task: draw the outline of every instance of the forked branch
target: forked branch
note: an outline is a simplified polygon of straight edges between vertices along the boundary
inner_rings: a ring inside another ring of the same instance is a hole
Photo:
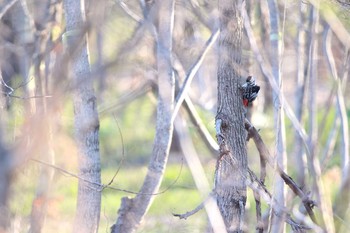
[[[277,173],[278,173],[285,183],[296,195],[300,197],[305,208],[312,221],[317,225],[317,221],[313,210],[314,205],[315,207],[315,202],[306,194],[301,189],[294,181],[290,176],[283,171],[279,165],[274,163],[273,159],[268,150],[259,133],[253,125],[247,120],[245,120],[245,128],[250,136],[253,139],[261,157],[262,158],[269,163],[271,167],[275,169]]]

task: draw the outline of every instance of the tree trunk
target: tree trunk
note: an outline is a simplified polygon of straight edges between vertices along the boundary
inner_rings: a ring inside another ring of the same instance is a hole
[[[36,127],[36,134],[39,135],[38,140],[40,140],[40,146],[36,147],[36,153],[41,160],[49,162],[50,164],[54,164],[55,155],[52,147],[53,143],[52,138],[52,119],[54,119],[52,114],[50,101],[46,98],[35,98],[35,110],[34,121],[36,122],[40,121],[40,127]],[[45,166],[40,167],[40,174],[38,180],[36,191],[36,195],[32,203],[32,208],[31,212],[29,233],[40,233],[45,223],[49,197],[54,171],[51,167]],[[34,12],[35,24],[39,30],[51,30],[52,28],[50,23],[51,17],[53,14],[52,8],[53,4],[51,1],[41,1],[33,3],[32,8],[33,6]],[[35,56],[32,62],[34,67],[35,85],[35,96],[44,96],[49,94],[46,88],[48,78],[40,68],[43,62],[44,62],[42,56]],[[34,54],[43,54],[46,46],[50,39],[49,35],[42,33],[37,33],[35,39],[35,47]]]
[[[271,28],[270,29],[269,14],[268,5],[266,1],[259,1],[258,8],[258,12],[257,19],[261,20],[257,23],[259,26],[259,34],[260,36],[256,38],[258,39],[262,48],[266,48],[265,49],[260,51],[264,56],[266,53],[266,58],[269,58],[270,54],[269,55],[268,51],[271,51],[270,46],[269,40],[269,36]],[[259,103],[260,107],[263,107],[263,110],[268,109],[269,109],[273,102],[272,97],[273,90],[269,84],[269,80],[265,73],[261,72],[262,77],[264,78],[264,82],[261,83],[261,90],[264,94],[259,99]]]
[[[151,195],[157,193],[161,184],[169,154],[173,130],[172,114],[174,107],[174,93],[175,87],[174,76],[171,63],[172,39],[172,34],[174,15],[174,0],[160,0],[156,2],[158,9],[158,22],[157,28],[158,34],[157,55],[158,77],[158,98],[157,113],[156,132],[152,154],[148,168],[148,171],[143,184],[138,194],[132,199],[125,196],[122,200],[121,206],[118,212],[119,215],[117,221],[111,228],[112,233],[125,233],[134,232],[139,225],[154,199],[155,195]]]
[[[319,54],[318,49],[319,43],[318,38],[318,34],[320,30],[319,20],[319,10],[315,7],[313,7],[311,12],[313,19],[312,24],[312,28],[310,33],[311,39],[311,43],[309,49],[309,71],[308,96],[309,94],[308,102],[308,106],[309,110],[308,113],[309,135],[308,144],[310,152],[308,159],[308,168],[310,173],[313,177],[313,187],[318,205],[321,211],[323,223],[322,224],[325,228],[327,233],[335,232],[335,229],[333,219],[330,217],[333,215],[331,205],[330,197],[326,192],[326,188],[323,183],[320,162],[318,156],[318,134],[317,111],[317,105],[316,101],[317,95],[317,91],[314,84],[317,83],[318,71],[318,60]]]
[[[220,21],[219,53],[218,76],[218,106],[216,118],[216,128],[217,138],[220,148],[220,153],[217,162],[215,174],[215,189],[218,206],[225,222],[226,226],[228,232],[243,232],[246,197],[247,158],[246,141],[246,133],[244,127],[244,112],[240,87],[240,79],[239,66],[241,63],[241,56],[242,50],[241,46],[243,23],[241,14],[242,0],[233,1],[223,0],[219,1]]]
[[[279,23],[278,17],[279,17],[277,4],[276,0],[268,0],[268,4],[270,15],[270,24],[271,28],[270,33],[270,42],[271,48],[270,57],[272,68],[272,72],[275,80],[282,92],[282,81],[280,73],[280,52]],[[284,119],[284,111],[279,100],[278,93],[273,92],[274,117],[276,140],[276,146],[275,163],[279,165],[284,171],[287,163],[286,148],[285,144],[286,144],[285,126]],[[273,194],[276,201],[282,205],[285,205],[285,197],[284,183],[281,177],[276,174],[274,182],[274,189]],[[272,215],[271,230],[272,233],[277,233],[285,231],[285,224],[284,222],[285,216]]]
[[[79,176],[92,182],[101,183],[100,171],[99,140],[99,120],[96,108],[96,98],[94,94],[93,85],[90,75],[90,66],[88,56],[87,39],[84,31],[83,31],[85,20],[84,1],[68,0],[64,0],[64,6],[66,21],[66,30],[65,37],[69,52],[73,55],[74,53],[72,71],[73,71],[75,91],[74,96],[75,130],[78,152]],[[98,230],[100,216],[101,192],[97,188],[80,180],[79,179],[78,192],[77,207],[73,232],[90,233],[97,232]]]
[[[32,205],[32,209],[30,219],[31,222],[30,225],[29,233],[40,233],[42,229],[45,222],[47,207],[48,198],[52,181],[54,174],[54,170],[50,167],[40,167],[40,173],[37,184],[36,195],[33,201]],[[50,164],[54,164],[54,152],[52,148],[52,128],[51,122],[52,116],[47,109],[47,103],[45,98],[37,98],[35,102],[35,106],[36,112],[34,116],[34,121],[36,122],[41,121],[40,127],[36,127],[36,132],[41,143],[36,149],[34,153],[38,154],[38,156],[41,160],[49,162]],[[35,63],[35,72],[36,96],[42,96],[47,94],[43,89],[41,73],[40,69],[41,59],[37,58],[34,63]]]
[[[2,125],[0,125],[0,232],[7,232],[7,229],[9,225],[10,217],[10,212],[9,212],[7,204],[9,196],[9,190],[13,171],[11,166],[13,162],[11,159],[13,157],[7,149],[3,143],[2,136]],[[2,99],[2,97],[0,97],[0,106],[3,106]],[[2,78],[1,74],[0,73],[0,78]]]
[[[306,32],[305,28],[307,28],[306,19],[305,15],[307,10],[307,6],[301,2],[299,4],[299,17],[298,26],[297,41],[296,45],[297,49],[297,82],[295,92],[295,113],[298,120],[303,125],[303,118],[302,120],[303,112],[303,106],[305,95],[305,84],[307,72],[307,67],[305,64],[307,60],[306,57]],[[304,160],[305,154],[301,138],[297,131],[295,131],[294,140],[294,149],[293,153],[294,165],[296,169],[297,183],[303,188],[305,184],[305,174],[306,166]]]
[[[18,60],[20,73],[23,79],[23,82],[26,83],[29,81],[29,72],[31,64],[31,60],[32,58],[35,39],[34,35],[35,33],[34,27],[34,23],[30,14],[28,8],[26,1],[18,1],[13,7],[10,11],[11,17],[11,22],[13,27],[15,39],[15,45],[22,49],[23,49],[23,53],[19,54],[15,54]],[[24,85],[24,94],[27,98],[29,96],[29,92],[28,85]],[[25,103],[26,111],[30,112],[30,105]]]

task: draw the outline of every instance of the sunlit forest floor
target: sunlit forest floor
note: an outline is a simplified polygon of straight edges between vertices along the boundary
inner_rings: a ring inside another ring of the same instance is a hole
[[[118,170],[118,172],[111,187],[116,189],[107,188],[102,191],[101,218],[99,232],[108,232],[115,221],[122,197],[135,195],[124,191],[137,192],[142,184],[146,172],[148,158],[151,153],[154,130],[153,124],[154,110],[153,105],[148,99],[140,99],[127,106],[119,116],[112,117],[102,116],[100,133],[102,174],[102,183],[107,185]],[[155,199],[138,232],[205,232],[208,226],[207,214],[202,210],[186,220],[181,220],[171,214],[176,213],[184,213],[197,207],[202,201],[194,183],[190,172],[182,155],[172,151],[161,188]],[[42,232],[67,232],[67,229],[71,229],[75,214],[78,179],[56,169],[51,189],[46,222]],[[12,188],[10,206],[12,214],[13,232],[27,232],[29,225],[31,211],[41,167],[45,165],[30,160],[22,167],[18,169]],[[61,127],[65,133],[56,135],[57,145],[54,149],[56,154],[55,165],[77,175],[77,162],[72,129],[71,106],[67,106],[66,112],[63,116],[65,122],[71,122]],[[325,183],[326,191],[330,193],[333,201],[340,182],[340,171],[337,157],[335,154],[322,178]],[[190,125],[194,141],[203,164],[210,184],[212,185],[215,166],[215,156],[210,155],[197,135],[194,127]],[[267,144],[271,149],[270,153],[274,154],[273,130],[268,115],[264,115],[265,121],[260,120],[259,130]],[[252,192],[249,189],[247,205],[247,229],[255,229],[256,220],[255,215],[255,204]],[[248,142],[249,166],[258,173],[259,169],[259,156],[252,142]],[[209,130],[214,121],[211,113],[201,112],[202,117],[207,121]],[[289,151],[293,148],[293,143],[290,139],[294,129],[287,125],[287,137]],[[270,168],[266,183],[267,187],[271,187],[273,178],[277,175]],[[292,195],[288,189],[288,198],[294,198],[290,208],[297,208],[300,200]],[[290,163],[288,173],[295,178],[293,159],[289,155]],[[330,123],[326,123],[323,128],[325,136]],[[263,203],[263,213],[267,211],[267,204]],[[67,137],[67,132],[71,135],[71,137]]]
[[[201,202],[200,196],[194,184],[190,172],[184,163],[171,163],[167,168],[160,192],[156,196],[155,200],[138,232],[156,233],[167,232],[204,232],[208,225],[206,213],[202,210],[186,220],[181,220],[171,214],[176,213],[184,213],[193,209]],[[77,191],[77,179],[57,172],[53,182],[48,206],[48,210],[46,222],[43,232],[65,232],[72,227],[75,211]],[[27,232],[27,228],[29,225],[29,218],[35,191],[35,185],[33,177],[38,177],[39,165],[34,164],[24,169],[17,174],[17,181],[14,186],[10,204],[13,215],[14,232]],[[115,222],[122,197],[133,195],[120,191],[113,190],[106,188],[102,194],[101,219],[99,232],[109,232],[111,225]],[[136,166],[122,169],[121,169],[111,187],[132,191],[137,191],[143,181],[142,178],[146,170],[146,166]],[[341,179],[339,169],[335,168],[327,172],[323,177],[328,191],[334,194],[337,181]],[[255,229],[255,208],[254,197],[249,190],[247,205],[247,221],[249,229]],[[102,180],[104,184],[108,183],[116,170],[115,166],[102,170]],[[212,177],[215,164],[210,162],[206,169],[208,177]],[[262,208],[266,211],[267,207],[264,203]],[[299,202],[298,198],[294,198],[296,202]],[[16,228],[21,230],[16,231]]]

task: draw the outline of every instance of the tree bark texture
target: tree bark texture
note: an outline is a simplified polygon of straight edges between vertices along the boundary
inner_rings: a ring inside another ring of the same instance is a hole
[[[154,194],[158,192],[164,173],[169,153],[173,131],[173,124],[172,117],[174,106],[174,97],[175,83],[173,71],[171,63],[172,39],[172,33],[174,17],[174,0],[158,0],[156,4],[158,14],[157,27],[158,36],[157,51],[158,81],[158,96],[157,113],[156,132],[151,159],[148,167],[148,171],[143,184],[138,194],[133,198],[123,197],[121,206],[118,212],[118,217],[117,221],[111,228],[111,233],[125,233],[134,232],[141,222],[153,201],[156,196]]]
[[[238,69],[241,62],[241,56],[242,50],[241,45],[243,25],[242,17],[241,13],[242,1],[231,1],[223,0],[219,1],[220,21],[219,53],[218,76],[218,106],[216,120],[216,132],[220,150],[215,173],[215,189],[218,206],[225,222],[226,226],[228,232],[243,232],[246,197],[247,158],[246,141],[246,133],[244,127],[244,112],[240,87],[240,74]]]
[[[78,151],[79,176],[92,182],[101,183],[100,171],[99,138],[99,120],[96,105],[96,99],[90,74],[90,67],[88,55],[87,40],[85,33],[82,29],[84,26],[85,20],[84,1],[68,0],[63,1],[66,21],[66,26],[65,41],[67,44],[68,50],[71,54],[73,62],[72,67],[75,88],[74,97],[75,131]],[[79,180],[78,188],[77,207],[73,230],[74,232],[89,233],[98,232],[99,221],[100,217],[101,193],[98,188]]]

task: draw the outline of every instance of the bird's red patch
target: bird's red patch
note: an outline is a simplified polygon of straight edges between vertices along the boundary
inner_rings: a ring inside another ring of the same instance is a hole
[[[248,99],[243,99],[243,105],[246,107],[248,107],[249,102]]]

